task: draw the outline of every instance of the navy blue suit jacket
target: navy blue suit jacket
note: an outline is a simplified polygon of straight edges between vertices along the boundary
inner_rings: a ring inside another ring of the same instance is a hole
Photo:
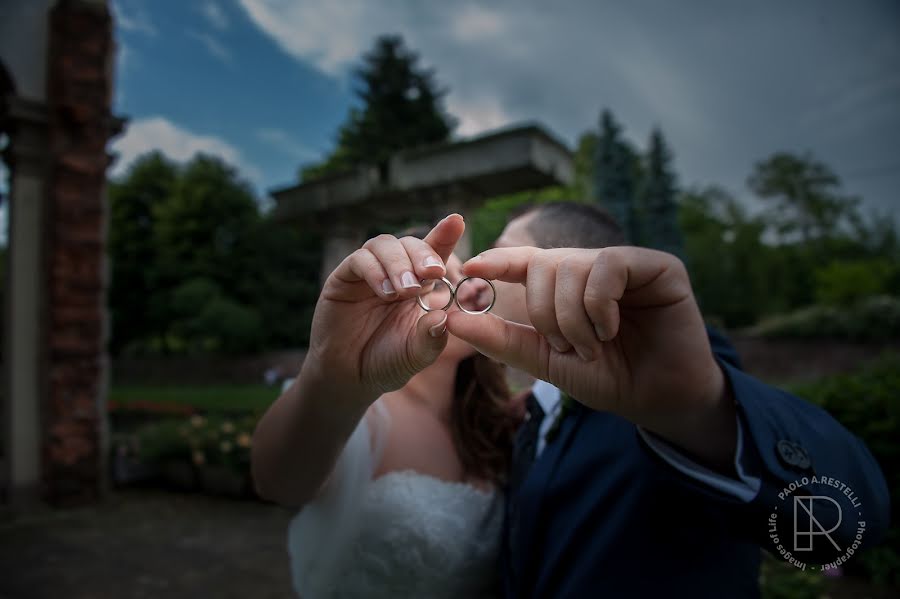
[[[579,405],[562,422],[558,435],[548,444],[518,488],[509,489],[501,566],[506,597],[758,597],[760,547],[770,547],[768,517],[781,501],[777,494],[793,480],[814,474],[833,477],[849,485],[865,509],[867,525],[864,542],[873,543],[888,528],[889,496],[882,472],[864,444],[821,409],[742,373],[736,353],[722,336],[710,328],[710,343],[735,398],[744,437],[743,463],[762,483],[755,500],[744,503],[675,470],[647,446],[632,423],[612,414],[590,410]],[[834,535],[844,548],[858,531],[849,517]]]

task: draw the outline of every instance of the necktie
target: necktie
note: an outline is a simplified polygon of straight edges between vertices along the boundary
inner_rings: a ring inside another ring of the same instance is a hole
[[[513,448],[513,459],[510,485],[512,489],[517,489],[524,480],[535,458],[540,426],[545,415],[543,410],[532,393],[526,398],[526,419],[516,435]]]

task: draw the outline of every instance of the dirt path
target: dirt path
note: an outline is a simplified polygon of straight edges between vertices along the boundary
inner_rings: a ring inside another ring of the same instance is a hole
[[[191,494],[128,490],[115,492],[105,504],[85,508],[31,513],[12,517],[0,515],[0,599],[172,598],[286,598],[292,596],[286,550],[286,528],[292,513],[277,507],[249,501],[236,501]]]

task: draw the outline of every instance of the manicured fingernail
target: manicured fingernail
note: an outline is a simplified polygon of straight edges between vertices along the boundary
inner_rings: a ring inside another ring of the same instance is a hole
[[[560,353],[565,353],[571,346],[561,337],[554,335],[552,335],[547,337],[549,344]]]
[[[396,291],[391,283],[389,279],[384,279],[382,283],[382,287],[384,294],[391,295],[396,293]]]
[[[608,337],[600,326],[599,324],[595,324],[594,326],[596,334],[599,340],[603,341],[607,341]]]
[[[430,327],[429,332],[430,335],[435,338],[440,337],[446,332],[446,327],[447,317],[446,312],[441,321],[437,324]]]
[[[444,267],[443,263],[437,258],[433,256],[429,256],[424,259],[423,264],[424,267],[432,267],[436,266],[440,267]]]
[[[411,288],[422,287],[416,279],[412,272],[408,271],[401,274],[401,281],[402,287],[407,289]]]

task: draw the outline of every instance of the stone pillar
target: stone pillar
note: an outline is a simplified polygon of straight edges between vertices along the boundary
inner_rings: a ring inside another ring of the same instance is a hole
[[[44,105],[38,102],[28,102],[14,97],[9,99],[7,119],[10,139],[4,158],[9,170],[9,250],[7,256],[4,357],[5,365],[3,430],[5,469],[2,477],[7,485],[7,501],[14,506],[31,504],[40,497],[42,472],[41,449],[41,420],[45,394],[44,380],[43,309],[46,303],[44,264],[43,230],[45,219],[47,161],[46,114]]]
[[[48,275],[47,392],[45,412],[44,471],[46,499],[59,505],[95,500],[105,491],[108,438],[106,413],[108,320],[105,307],[108,272],[105,253],[106,223],[106,171],[111,160],[106,151],[107,140],[118,132],[122,124],[111,115],[113,45],[111,16],[104,1],[62,0],[50,12],[47,96],[51,162],[47,198],[46,232],[47,252],[44,272]]]
[[[364,229],[360,226],[355,226],[350,223],[338,222],[324,236],[323,243],[322,262],[320,276],[320,285],[324,285],[325,281],[331,273],[343,260],[347,256],[356,250],[366,241]]]

